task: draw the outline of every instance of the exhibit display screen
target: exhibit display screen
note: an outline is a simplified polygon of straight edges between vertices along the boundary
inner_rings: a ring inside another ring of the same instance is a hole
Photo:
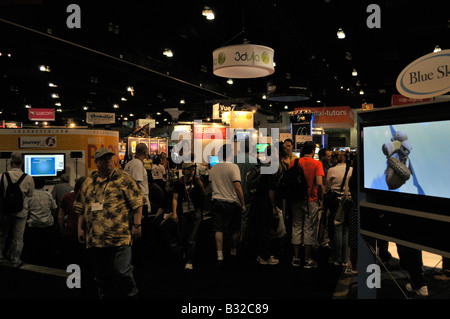
[[[364,190],[375,190],[450,199],[450,188],[448,184],[450,177],[450,171],[448,167],[448,161],[450,154],[450,120],[404,123],[396,124],[368,124],[362,127],[363,164],[362,185]]]
[[[266,149],[269,145],[269,143],[257,143],[256,145],[257,153],[261,153],[265,152]]]
[[[24,172],[34,177],[49,177],[61,175],[65,168],[65,154],[24,154]]]
[[[219,157],[216,155],[209,155],[209,162],[210,168],[212,167],[219,162]]]

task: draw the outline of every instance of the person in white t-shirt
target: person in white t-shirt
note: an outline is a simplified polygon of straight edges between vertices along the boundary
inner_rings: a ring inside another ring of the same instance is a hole
[[[215,233],[215,238],[217,253],[217,266],[222,266],[224,258],[223,253],[223,233],[228,230],[232,235],[232,240],[231,255],[232,261],[236,256],[236,250],[239,238],[239,233],[241,225],[241,215],[246,212],[245,202],[241,185],[241,179],[239,167],[235,164],[230,162],[232,157],[231,152],[227,152],[231,145],[224,145],[219,153],[219,158],[222,154],[223,161],[218,163],[211,168],[209,177],[212,188],[212,197],[211,210],[213,218],[213,226]]]
[[[147,171],[144,166],[144,159],[146,159],[148,154],[148,146],[144,143],[140,143],[136,145],[136,149],[135,158],[128,162],[123,170],[127,173],[132,177],[133,177],[142,190],[144,194],[146,199],[146,203],[143,207],[143,216],[147,216],[150,211],[149,191],[148,178]]]
[[[153,179],[156,184],[161,187],[161,188],[165,193],[165,186],[167,178],[167,173],[166,169],[161,163],[161,157],[159,156],[155,156],[153,160],[153,165],[151,170]]]

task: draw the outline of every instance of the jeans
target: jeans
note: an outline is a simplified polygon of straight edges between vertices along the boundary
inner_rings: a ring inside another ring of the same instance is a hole
[[[333,258],[335,262],[344,263],[348,263],[349,254],[348,237],[349,233],[349,229],[347,223],[341,223],[334,226],[334,247]]]
[[[139,293],[133,276],[132,255],[132,246],[120,246],[118,247],[94,248],[88,249],[93,266],[98,290],[98,295],[100,299],[110,299],[116,297],[134,298]]]
[[[180,223],[182,244],[184,248],[185,258],[186,262],[192,262],[195,256],[196,242],[198,237],[199,227],[202,220],[202,214],[200,209],[196,209],[193,213],[181,213]]]
[[[8,251],[7,256],[10,257],[12,263],[21,263],[20,257],[21,258],[24,241],[23,242],[25,228],[26,224],[27,216],[23,217],[7,216],[7,218],[0,223],[0,258],[4,258],[3,254],[10,229],[12,229],[12,239],[11,244]]]

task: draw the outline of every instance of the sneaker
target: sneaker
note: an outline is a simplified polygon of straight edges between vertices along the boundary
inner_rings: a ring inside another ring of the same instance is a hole
[[[292,261],[292,265],[295,267],[299,267],[300,265],[300,259],[296,259],[295,256]]]
[[[186,263],[185,268],[185,270],[193,270],[193,266],[192,263]]]
[[[261,265],[277,265],[279,262],[279,260],[274,258],[274,256],[270,256],[270,258],[265,260],[259,256],[258,255],[257,260]]]
[[[413,289],[411,284],[409,283],[406,284],[406,289],[407,291],[416,293],[418,295],[423,296],[425,297],[429,295],[427,286],[422,286],[421,288],[417,289]]]
[[[220,259],[216,260],[216,267],[219,268],[223,268],[224,264],[224,261],[222,260],[218,260]]]
[[[305,261],[304,266],[304,268],[309,269],[313,268],[317,268],[318,266],[317,262],[313,260],[308,260],[310,261]]]

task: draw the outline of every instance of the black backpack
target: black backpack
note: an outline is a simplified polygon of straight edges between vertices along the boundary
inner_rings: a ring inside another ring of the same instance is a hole
[[[23,210],[23,204],[24,196],[20,187],[21,183],[28,174],[23,173],[16,183],[13,183],[9,174],[8,173],[4,173],[8,181],[8,185],[3,196],[4,185],[2,177],[1,185],[1,189],[2,193],[1,192],[2,200],[1,207],[2,211],[6,214],[12,214],[17,213]]]
[[[286,170],[280,180],[278,192],[279,190],[280,197],[285,198],[289,200],[306,200],[308,197],[308,187],[304,172],[302,168],[299,164],[299,160],[297,157],[293,166]]]
[[[246,177],[246,183],[247,191],[251,199],[255,194],[260,188],[261,186],[261,166],[259,165],[255,165],[247,172]]]

